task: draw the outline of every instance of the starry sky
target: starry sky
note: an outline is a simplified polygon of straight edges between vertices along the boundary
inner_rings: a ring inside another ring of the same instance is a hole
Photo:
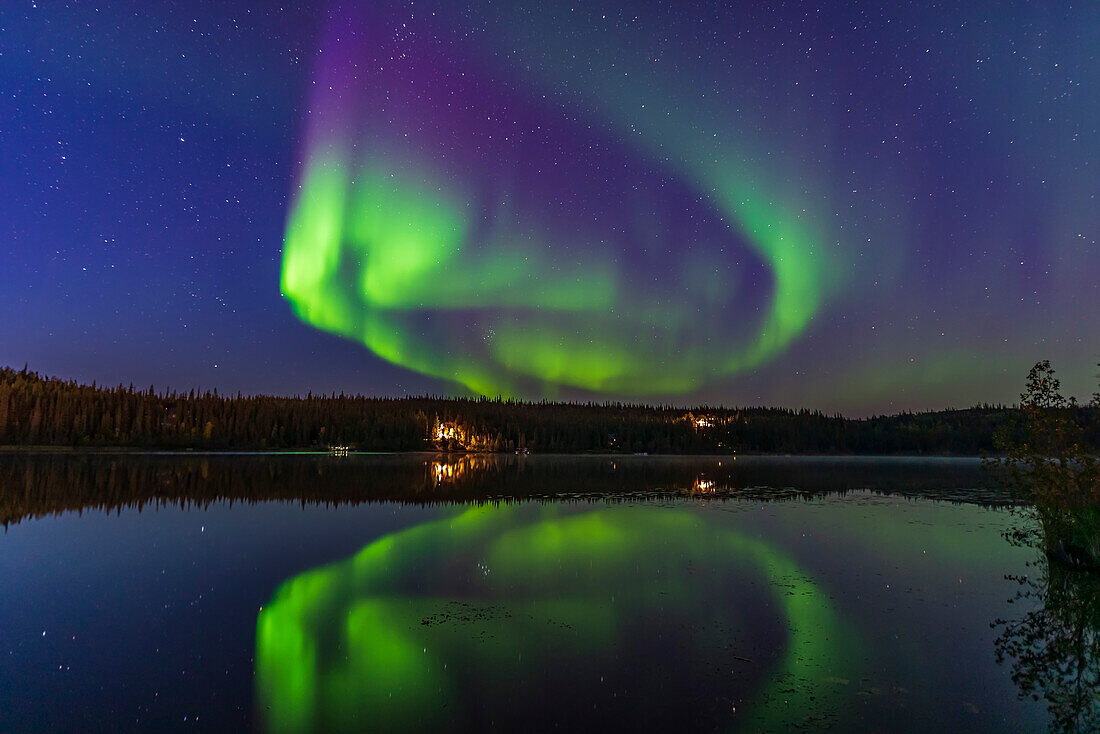
[[[243,392],[498,395],[538,398],[803,406],[858,414],[1014,401],[1032,362],[1051,358],[1069,394],[1093,393],[1100,346],[1099,63],[1100,6],[1084,3],[1021,3],[409,2],[346,3],[12,2],[0,7],[0,363],[87,381]]]

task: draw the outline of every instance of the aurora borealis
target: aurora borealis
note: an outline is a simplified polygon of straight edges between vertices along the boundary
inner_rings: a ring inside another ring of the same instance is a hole
[[[680,726],[779,732],[812,715],[825,719],[836,704],[860,654],[856,633],[839,618],[827,594],[782,550],[759,538],[726,528],[686,508],[619,507],[578,512],[558,506],[486,506],[381,537],[349,559],[290,578],[261,611],[257,623],[257,702],[269,733],[358,731],[367,723],[376,731],[478,730],[489,720],[507,728],[530,720],[540,705],[553,710],[553,721],[568,723],[574,715],[589,723],[608,717],[619,727],[679,719]],[[683,712],[682,702],[704,700],[713,685],[718,701],[752,700],[736,718],[725,704],[718,713],[696,703]],[[750,671],[727,670],[748,653],[767,663]],[[620,688],[626,695],[617,707],[609,692]],[[660,666],[645,656],[655,654],[667,645]]]
[[[1094,6],[1040,3],[860,4],[564,3],[328,2],[258,8],[235,1],[209,7],[159,0],[142,7],[10,3],[0,10],[8,95],[0,104],[3,120],[4,267],[0,268],[0,361],[84,380],[282,393],[448,394],[779,405],[861,413],[1013,401],[1029,365],[1051,358],[1068,393],[1084,398],[1093,391],[1100,325],[1097,66],[1092,45],[1100,18]]]
[[[622,134],[624,122],[594,118],[590,124],[545,101],[550,85],[509,71],[495,76],[479,62],[478,42],[466,43],[449,18],[427,21],[427,32],[395,33],[408,11],[391,16],[373,7],[368,11],[336,10],[324,43],[306,138],[306,158],[300,191],[291,209],[283,265],[283,289],[304,321],[357,340],[388,361],[455,382],[485,396],[556,396],[560,387],[635,396],[684,393],[710,379],[764,364],[800,335],[822,304],[827,277],[827,235],[805,210],[786,210],[762,184],[763,175],[738,152],[736,127],[703,139],[698,121],[682,126],[661,94],[642,115],[637,142]],[[642,91],[624,84],[622,105],[637,99]],[[581,95],[599,95],[600,88],[582,89]]]

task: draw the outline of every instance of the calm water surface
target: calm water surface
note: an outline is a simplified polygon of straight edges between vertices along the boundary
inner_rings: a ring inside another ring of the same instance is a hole
[[[769,458],[326,456],[8,456],[0,461],[0,671],[0,732],[221,731],[287,732],[565,730],[1004,732],[1058,729],[1067,714],[1082,732],[1098,725],[1088,693],[1052,707],[1044,697],[1057,684],[1026,655],[1036,619],[1044,620],[1038,637],[1077,623],[1094,639],[1096,618],[1057,614],[1033,551],[1008,544],[1001,533],[1020,521],[985,484],[977,461]]]

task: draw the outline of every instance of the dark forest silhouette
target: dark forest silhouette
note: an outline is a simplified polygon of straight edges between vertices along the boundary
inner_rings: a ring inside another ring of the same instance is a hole
[[[971,408],[854,419],[807,410],[652,406],[625,404],[584,404],[428,397],[384,398],[339,395],[292,397],[221,395],[216,392],[160,392],[124,387],[107,388],[44,377],[30,371],[1,368],[0,373],[0,446],[111,447],[222,450],[322,449],[339,445],[365,451],[447,450],[492,452],[524,450],[543,452],[751,453],[977,455],[995,451],[994,434],[1011,420],[1018,409],[986,405]],[[1075,418],[1093,443],[1100,443],[1100,409],[1074,406]]]

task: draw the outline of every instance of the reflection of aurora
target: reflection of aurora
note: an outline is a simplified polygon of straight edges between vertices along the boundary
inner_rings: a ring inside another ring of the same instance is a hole
[[[727,702],[708,725],[743,726],[747,730],[778,730],[827,712],[836,704],[837,683],[845,677],[851,642],[828,599],[790,558],[759,539],[718,527],[689,510],[630,506],[569,514],[559,508],[528,505],[522,508],[482,507],[386,536],[343,562],[308,572],[286,582],[259,615],[256,654],[258,700],[270,732],[385,730],[478,729],[490,715],[497,726],[530,726],[538,697],[553,689],[566,700],[550,716],[592,693],[584,674],[613,677],[615,668],[649,669],[655,680],[630,682],[636,696],[627,715],[654,716],[640,708],[667,710],[708,688],[728,702],[744,699],[734,717]],[[737,655],[773,629],[777,638],[753,663]],[[730,678],[730,666],[751,669],[752,680]],[[770,590],[745,593],[753,575]],[[669,679],[688,670],[690,680]],[[774,625],[760,621],[761,607]],[[676,627],[692,627],[678,639]]]
[[[827,293],[826,259],[809,234],[812,218],[804,207],[767,190],[763,170],[746,170],[742,131],[710,132],[710,125],[670,124],[659,100],[649,100],[645,141],[625,131],[635,123],[615,119],[578,122],[574,112],[546,104],[538,82],[504,83],[477,61],[493,54],[460,38],[460,21],[440,7],[441,27],[396,33],[409,18],[372,4],[370,13],[341,7],[324,43],[310,107],[305,163],[287,227],[281,285],[299,317],[315,326],[359,341],[386,360],[485,394],[542,395],[573,389],[624,395],[684,393],[715,377],[738,373],[774,358],[805,330]],[[639,90],[624,91],[623,107],[636,108]],[[725,119],[722,110],[699,111],[699,119]]]

